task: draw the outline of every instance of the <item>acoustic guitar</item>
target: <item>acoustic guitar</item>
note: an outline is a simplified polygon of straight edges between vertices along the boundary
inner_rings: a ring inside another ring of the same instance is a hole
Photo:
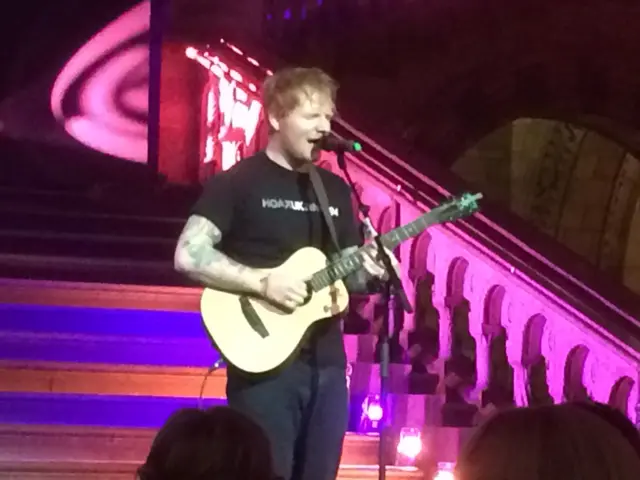
[[[297,251],[278,267],[264,272],[277,271],[301,278],[307,279],[308,295],[304,304],[292,311],[288,311],[272,304],[264,299],[210,288],[205,289],[201,298],[201,312],[204,324],[214,344],[226,362],[245,372],[256,374],[269,372],[285,364],[296,352],[310,326],[318,321],[339,315],[346,310],[349,302],[349,295],[342,279],[362,267],[365,256],[365,245],[353,253],[331,262],[324,253],[314,247],[306,247]],[[467,193],[442,204],[407,224],[381,235],[382,244],[391,251],[404,241],[418,235],[431,225],[449,222],[472,214],[478,210],[477,200],[483,195]]]

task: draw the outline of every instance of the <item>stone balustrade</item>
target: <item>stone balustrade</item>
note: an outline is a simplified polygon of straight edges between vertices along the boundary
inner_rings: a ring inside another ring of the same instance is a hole
[[[596,322],[506,263],[497,253],[488,251],[451,224],[433,226],[414,239],[404,243],[396,252],[401,260],[403,280],[407,294],[418,302],[426,300],[436,315],[435,327],[438,332],[438,361],[440,376],[444,371],[444,364],[454,354],[456,338],[462,333],[468,337],[463,349],[468,356],[468,345],[475,345],[471,356],[475,361],[475,386],[472,397],[476,399],[491,383],[495,368],[491,365],[493,343],[502,338],[502,354],[512,372],[513,403],[520,406],[536,402],[532,388],[543,388],[552,402],[589,398],[618,407],[635,422],[638,402],[638,379],[640,363],[640,352],[632,347],[633,343],[615,337]],[[363,201],[371,207],[370,213],[373,223],[383,232],[412,220],[423,213],[423,207],[397,193],[398,188],[355,158],[349,160],[351,175],[362,193]],[[360,365],[374,361],[375,339],[358,336],[346,341],[349,360]],[[410,333],[424,327],[425,319],[417,315],[403,315],[400,338],[406,351],[410,348],[408,340]],[[355,372],[351,384],[361,389],[377,390],[378,369],[369,366],[370,372]],[[420,282],[426,278],[431,283],[430,298],[426,299],[417,294]],[[406,364],[392,367],[392,374],[406,377],[409,368]],[[324,167],[339,173],[331,155],[322,159]],[[369,379],[362,386],[358,376]],[[542,381],[532,377],[539,374]],[[392,322],[398,316],[391,315]]]

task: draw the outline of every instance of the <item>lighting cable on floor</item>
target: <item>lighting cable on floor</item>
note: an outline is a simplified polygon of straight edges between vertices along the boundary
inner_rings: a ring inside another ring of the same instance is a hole
[[[214,363],[206,372],[201,385],[200,392],[198,399],[198,410],[203,408],[202,402],[203,403],[204,392],[207,380],[210,375],[217,370],[225,366],[225,361],[221,358]]]

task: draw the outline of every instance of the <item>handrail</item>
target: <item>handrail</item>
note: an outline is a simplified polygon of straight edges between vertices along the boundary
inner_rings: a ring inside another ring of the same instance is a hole
[[[640,353],[640,321],[603,296],[580,281],[516,237],[482,213],[476,213],[473,219],[457,221],[455,225],[445,227],[452,233],[460,232],[465,233],[465,240],[475,243],[477,247],[482,244],[490,251],[497,252],[514,274],[524,275],[559,298],[567,302],[602,327],[609,330],[629,347]],[[389,177],[397,185],[388,185],[404,194],[405,200],[412,202],[419,208],[431,208],[442,201],[441,195],[448,197],[454,194],[405,163],[369,137],[344,121],[339,119],[336,135],[345,139],[345,131],[362,142],[366,146],[360,153],[348,155],[371,175],[384,183],[389,183]],[[610,312],[590,305],[560,282],[538,271],[525,260],[510,251],[475,225],[478,221],[493,230],[525,253],[569,282],[580,290],[595,299]],[[395,167],[400,167],[404,174],[400,174],[385,165],[373,155],[367,153],[367,146],[372,147],[387,158],[392,160]],[[620,318],[623,322],[612,325],[613,316]],[[427,187],[427,189],[417,189],[415,180]]]
[[[638,320],[567,272],[559,267],[535,250],[490,219],[480,211],[474,215],[509,240],[515,245],[561,275],[575,283],[579,287],[586,290],[593,296],[613,310],[618,314],[639,325]],[[447,197],[453,196],[456,194],[448,190],[405,163],[396,156],[378,144],[365,134],[340,119],[336,122],[342,127],[389,159],[425,184]],[[415,186],[408,182],[405,176],[398,175],[386,168],[374,157],[364,152],[359,154],[378,167],[384,170],[406,188],[414,190],[414,194],[427,200],[427,204],[433,205],[434,199],[430,197],[420,190],[415,190]],[[511,257],[520,262],[512,253],[505,250],[476,229],[475,232]]]

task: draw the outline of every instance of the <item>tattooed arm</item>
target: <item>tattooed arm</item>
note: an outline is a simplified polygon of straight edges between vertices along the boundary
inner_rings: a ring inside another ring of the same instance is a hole
[[[174,265],[176,270],[199,282],[204,286],[238,292],[257,294],[262,294],[265,275],[259,271],[236,262],[215,248],[222,238],[220,230],[210,221],[202,216],[192,215],[188,220],[179,238],[174,257]]]

